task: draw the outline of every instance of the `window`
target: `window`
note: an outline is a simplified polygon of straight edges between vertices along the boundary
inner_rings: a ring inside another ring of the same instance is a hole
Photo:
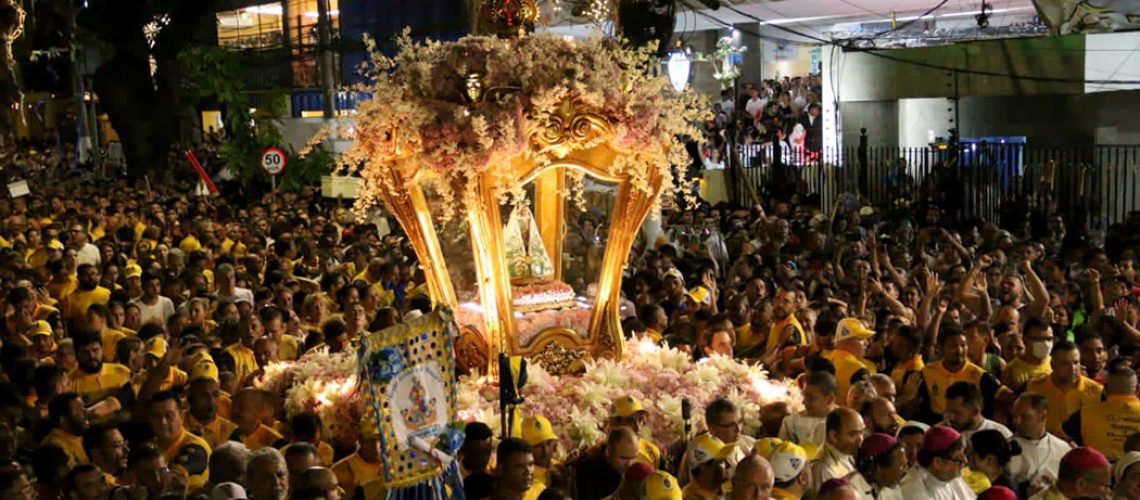
[[[217,13],[217,30],[219,47],[237,50],[265,49],[281,47],[283,43],[283,8],[281,3],[268,3]]]

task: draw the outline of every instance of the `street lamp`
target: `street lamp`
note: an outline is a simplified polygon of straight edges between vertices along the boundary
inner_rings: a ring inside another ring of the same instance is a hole
[[[691,61],[686,53],[682,50],[678,49],[671,54],[667,63],[667,68],[670,81],[677,92],[683,91],[688,82],[690,74]]]

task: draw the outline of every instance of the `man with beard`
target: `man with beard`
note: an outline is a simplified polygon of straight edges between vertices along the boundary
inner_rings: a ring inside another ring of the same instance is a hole
[[[101,335],[97,332],[81,330],[73,334],[73,341],[78,367],[69,374],[69,390],[79,394],[88,408],[89,413],[99,420],[122,410],[129,410],[134,400],[134,394],[130,383],[131,379],[130,368],[116,363],[104,363],[104,359]]]
[[[871,433],[883,433],[891,436],[895,436],[901,424],[900,419],[893,403],[888,399],[884,397],[878,397],[873,400],[864,404],[861,410],[861,414]]]
[[[771,325],[765,351],[770,354],[773,350],[789,345],[793,346],[808,345],[808,339],[801,324],[793,313],[796,306],[795,292],[789,289],[782,288],[775,293],[773,308],[773,317],[774,321]]]
[[[179,470],[187,480],[187,484],[192,490],[200,488],[208,482],[208,467],[211,448],[203,439],[188,432],[182,425],[182,416],[177,395],[170,391],[161,391],[154,395],[148,406],[151,429],[156,438],[156,444],[168,465]]]
[[[1049,374],[1052,370],[1050,360],[1050,353],[1053,347],[1054,339],[1052,327],[1041,318],[1035,317],[1028,319],[1023,328],[1023,338],[1026,345],[1025,352],[1006,366],[1002,373],[1002,383],[1016,392],[1021,393],[1030,381]],[[1075,356],[1079,363],[1079,353]]]
[[[945,423],[959,432],[965,442],[969,442],[973,434],[982,430],[996,430],[1006,439],[1012,438],[1012,434],[1006,426],[983,417],[981,411],[984,403],[981,391],[978,387],[967,382],[961,381],[953,384],[947,389],[946,396]]]
[[[109,289],[99,286],[100,272],[93,264],[82,264],[77,267],[78,286],[75,290],[61,299],[63,317],[72,329],[79,329],[86,315],[88,307],[93,304],[105,304],[109,302],[111,293]]]
[[[1048,414],[1048,431],[1058,435],[1064,435],[1061,427],[1064,421],[1082,408],[1100,402],[1103,390],[1103,386],[1082,374],[1080,354],[1075,344],[1064,339],[1054,344],[1050,358],[1052,373],[1028,384],[1028,392],[1042,395],[1047,399],[1050,410]]]
[[[82,437],[88,426],[88,422],[82,402],[76,393],[64,393],[53,398],[49,405],[49,420],[52,425],[51,432],[41,441],[41,446],[54,445],[62,449],[68,457],[67,466],[70,468],[89,461],[86,453],[82,445]]]
[[[96,425],[87,429],[83,436],[83,446],[92,464],[98,467],[108,485],[114,485],[118,483],[117,475],[123,473],[127,469],[128,446],[126,441],[118,429],[108,425]]]
[[[946,397],[948,388],[955,383],[964,381],[981,389],[984,403],[982,415],[992,415],[992,404],[997,396],[1008,390],[982,368],[968,361],[967,356],[967,337],[962,328],[954,324],[947,324],[942,327],[938,344],[942,360],[930,364],[911,378],[917,378],[917,391],[913,394],[905,388],[899,399],[899,407],[904,409],[904,414],[912,415],[915,420],[927,423],[936,423],[942,421],[947,407]]]

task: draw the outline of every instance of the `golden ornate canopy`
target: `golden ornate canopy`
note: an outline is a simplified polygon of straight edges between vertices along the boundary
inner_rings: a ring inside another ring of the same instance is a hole
[[[695,96],[673,92],[666,78],[650,73],[657,62],[650,48],[630,49],[605,39],[578,42],[554,36],[530,36],[514,39],[468,37],[455,42],[418,45],[402,39],[400,53],[393,60],[374,55],[373,99],[360,104],[353,147],[341,157],[341,164],[360,172],[364,182],[358,210],[382,201],[407,233],[424,271],[432,300],[456,308],[461,306],[437,225],[456,218],[467,225],[482,321],[465,331],[480,333],[478,339],[464,339],[473,352],[484,352],[489,364],[498,352],[536,357],[552,371],[574,370],[587,356],[621,357],[624,347],[619,311],[622,270],[641,224],[673,181],[673,164],[687,162],[680,136],[696,133],[690,124],[700,117]],[[522,313],[514,307],[501,208],[525,190],[531,193],[538,231],[553,265],[554,281],[562,278],[567,199],[571,184],[585,176],[612,184],[616,190],[600,271],[590,302],[590,319],[584,332],[560,326],[518,336]],[[424,186],[430,184],[439,199],[432,201]]]

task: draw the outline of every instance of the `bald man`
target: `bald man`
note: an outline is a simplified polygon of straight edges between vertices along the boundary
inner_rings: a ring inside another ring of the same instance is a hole
[[[842,485],[832,487],[820,493],[816,498],[816,500],[861,500],[860,494],[855,487],[849,484],[844,484]]]
[[[588,451],[586,457],[578,463],[575,469],[575,498],[603,498],[615,493],[627,468],[639,457],[639,438],[630,427],[620,426],[610,431],[604,444]]]
[[[817,491],[824,482],[834,478],[844,478],[856,470],[855,463],[855,456],[862,443],[865,429],[864,421],[860,414],[851,409],[844,407],[840,407],[831,411],[826,418],[826,438],[825,445],[818,453],[815,459],[811,464],[811,473],[812,485],[808,491]]]
[[[749,455],[738,463],[731,481],[731,500],[766,500],[770,498],[770,494],[774,484],[774,473],[772,467],[766,459],[758,455]]]

